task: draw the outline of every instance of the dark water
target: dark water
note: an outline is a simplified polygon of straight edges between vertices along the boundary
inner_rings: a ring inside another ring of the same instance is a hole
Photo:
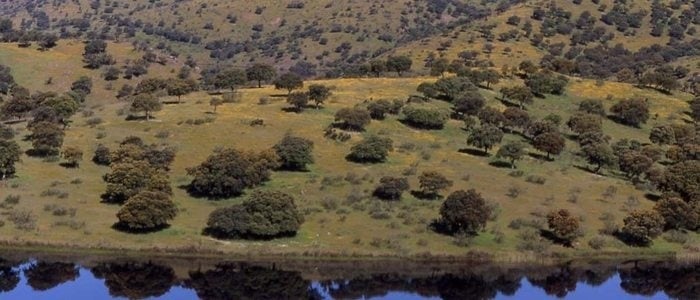
[[[651,261],[600,262],[572,262],[554,265],[504,265],[465,263],[448,263],[434,264],[401,261],[385,262],[320,262],[316,261],[252,262],[230,262],[184,259],[144,259],[65,257],[33,256],[29,259],[7,257],[0,260],[0,299],[108,299],[112,298],[213,299],[502,299],[510,298],[521,299],[569,298],[574,299],[700,299],[700,263],[657,262]]]

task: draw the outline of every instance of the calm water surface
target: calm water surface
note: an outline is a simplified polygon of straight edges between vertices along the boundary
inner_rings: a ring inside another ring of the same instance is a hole
[[[573,262],[556,265],[538,266],[455,263],[432,264],[397,262],[317,262],[313,261],[271,262],[237,262],[182,260],[87,258],[34,256],[26,259],[9,257],[0,259],[0,299],[199,299],[492,299],[543,299],[556,298],[581,299],[700,299],[700,263],[657,262],[651,261],[600,262]]]

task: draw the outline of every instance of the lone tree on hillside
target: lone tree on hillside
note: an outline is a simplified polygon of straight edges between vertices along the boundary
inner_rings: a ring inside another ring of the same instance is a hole
[[[424,171],[419,177],[420,191],[419,193],[422,198],[430,199],[434,199],[440,197],[439,192],[452,186],[453,182],[449,180],[443,175],[435,171]]]
[[[327,86],[319,84],[313,84],[309,86],[309,99],[315,103],[317,110],[332,94],[330,90]]]
[[[257,81],[258,88],[262,88],[262,82],[272,80],[277,74],[276,70],[272,66],[265,64],[257,63],[246,69],[247,79]]]
[[[513,141],[507,143],[500,147],[495,157],[507,159],[514,170],[516,167],[515,162],[521,159],[525,154],[525,145],[518,141]]]
[[[61,154],[62,158],[68,161],[68,165],[72,167],[79,167],[79,162],[82,160],[83,156],[83,151],[80,149],[76,147],[69,146],[64,148]]]
[[[500,143],[503,137],[503,132],[497,127],[493,125],[486,124],[477,128],[473,130],[467,140],[467,144],[471,145],[478,148],[483,149],[484,154],[488,156],[488,151],[494,146],[499,143]]]
[[[171,194],[172,190],[168,176],[164,170],[153,167],[149,162],[141,160],[128,160],[121,162],[112,162],[110,172],[104,175],[103,179],[107,185],[106,190],[102,197],[105,202],[121,204],[133,196],[143,191],[156,191]]]
[[[397,177],[385,176],[380,179],[380,183],[375,189],[373,195],[381,199],[394,201],[396,200],[400,200],[403,193],[410,188],[407,178],[403,177]]]
[[[561,241],[566,246],[571,247],[574,240],[579,234],[580,225],[578,219],[571,215],[569,211],[565,209],[562,209],[558,211],[553,211],[547,214],[547,219],[549,228],[554,236]]]
[[[314,159],[312,153],[314,145],[312,141],[304,138],[286,134],[273,148],[281,160],[281,167],[288,170],[306,170],[306,165],[314,163]]]
[[[143,112],[147,121],[151,119],[151,113],[155,111],[160,111],[162,108],[162,104],[154,95],[146,93],[147,94],[138,94],[134,96],[132,101],[131,108],[131,112],[138,113]]]
[[[402,74],[404,72],[410,71],[412,64],[412,60],[407,56],[392,56],[388,58],[386,62],[386,66],[388,70],[396,72],[400,78]]]
[[[284,89],[288,91],[290,95],[293,90],[303,88],[304,85],[303,80],[301,77],[293,73],[286,73],[277,78],[274,82],[275,89]]]
[[[525,104],[532,104],[534,99],[531,90],[526,86],[517,86],[513,87],[505,87],[500,90],[503,100],[509,99],[515,101],[519,104],[520,108],[523,109]]]
[[[377,163],[384,162],[390,151],[393,151],[393,141],[389,138],[384,138],[372,135],[366,138],[362,141],[352,146],[350,154],[346,158],[350,160],[361,163]]]
[[[185,95],[191,92],[195,91],[196,88],[194,83],[187,80],[179,79],[171,79],[167,81],[166,92],[171,96],[176,96],[179,104],[181,101],[181,96]]]
[[[170,199],[170,195],[162,192],[152,191],[143,191],[128,199],[122,208],[118,211],[117,216],[119,221],[117,225],[122,228],[133,231],[150,231],[163,228],[167,225],[169,221],[175,218],[178,210],[174,202]]]
[[[36,123],[30,128],[31,132],[30,138],[32,142],[33,150],[34,154],[42,156],[58,154],[58,150],[63,143],[63,139],[65,134],[58,124],[51,122],[43,121]]]
[[[237,204],[229,207],[216,209],[209,215],[206,232],[216,237],[223,238],[268,239],[285,236],[294,236],[304,221],[303,215],[298,211],[293,197],[288,194],[280,192],[265,192],[257,191],[252,193],[249,199],[241,204]]]
[[[492,214],[492,210],[487,204],[485,200],[480,193],[476,192],[473,188],[467,191],[459,190],[454,192],[447,197],[440,210],[441,221],[439,219],[439,224],[444,232],[452,235],[463,234],[474,235],[485,227],[487,222]]]

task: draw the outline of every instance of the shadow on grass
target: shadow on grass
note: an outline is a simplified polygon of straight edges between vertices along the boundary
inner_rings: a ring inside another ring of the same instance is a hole
[[[148,119],[146,116],[139,116],[129,115],[124,119],[127,121],[138,121],[149,120],[153,120],[156,119],[152,116],[151,115]]]
[[[554,161],[554,159],[550,157],[549,158],[545,155],[543,155],[538,153],[534,153],[530,152],[532,153],[528,153],[529,156],[536,159],[544,161],[548,161],[549,162]]]
[[[662,197],[660,195],[648,193],[645,193],[644,196],[645,199],[655,202],[660,201]]]
[[[465,148],[457,150],[461,153],[463,153],[475,156],[484,157],[489,157],[490,155],[490,154],[481,150],[470,148]]]
[[[270,95],[269,96],[269,97],[278,98],[284,98],[288,97],[288,94],[272,94]]]
[[[296,107],[285,107],[281,108],[282,111],[288,113],[298,113],[296,114],[302,113],[304,109],[300,109]]]
[[[546,239],[551,241],[553,243],[561,245],[568,248],[573,248],[571,241],[557,237],[552,231],[543,229],[541,230],[540,231],[540,236]]]
[[[216,239],[223,240],[243,240],[264,241],[268,241],[279,238],[288,238],[296,236],[296,232],[284,232],[273,235],[265,236],[245,234],[247,235],[238,235],[240,234],[233,235],[230,233],[208,227],[202,230],[202,234]]]
[[[162,104],[167,105],[173,105],[181,104],[185,103],[177,100],[173,100],[171,101],[162,101]]]
[[[494,167],[501,168],[515,169],[513,165],[511,163],[503,161],[498,160],[496,161],[489,162],[489,165]]]
[[[74,169],[79,168],[79,164],[75,164],[66,162],[61,162],[63,163],[59,163],[60,166],[69,169]]]
[[[146,229],[134,229],[129,227],[125,224],[121,222],[117,222],[111,226],[111,228],[117,231],[134,234],[145,234],[157,232],[170,227],[170,225],[166,224],[152,228]]]
[[[422,191],[413,190],[409,193],[418,199],[425,200],[439,200],[443,198],[441,195],[434,193],[426,193]]]

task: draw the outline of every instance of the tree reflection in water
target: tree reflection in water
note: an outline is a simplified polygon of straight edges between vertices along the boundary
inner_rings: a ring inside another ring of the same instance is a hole
[[[170,267],[149,262],[145,263],[141,262],[128,262],[124,263],[102,263],[95,267],[91,270],[95,277],[105,279],[105,284],[108,288],[111,296],[120,297],[126,297],[132,299],[140,299],[150,297],[157,297],[166,294],[177,281],[174,270]]]
[[[204,271],[196,271],[190,272],[190,278],[185,281],[185,286],[194,289],[199,297],[203,299],[308,299],[321,298],[311,287],[311,282],[302,278],[299,272],[278,270],[273,268],[268,268],[257,266],[252,266],[242,263],[226,263],[217,265],[215,269]]]
[[[236,262],[219,263],[212,267],[174,264],[170,265],[131,260],[124,262],[109,262],[93,264],[90,270],[97,279],[104,279],[106,290],[111,296],[138,299],[163,296],[168,297],[193,297],[194,292],[201,299],[354,299],[387,296],[397,292],[408,293],[422,297],[435,297],[443,299],[489,299],[502,295],[530,295],[531,289],[540,289],[549,295],[559,297],[569,296],[578,289],[594,289],[619,273],[620,287],[615,290],[605,290],[612,297],[634,294],[650,296],[663,291],[669,297],[681,299],[697,299],[700,294],[700,264],[687,264],[666,262],[586,263],[571,263],[554,266],[480,265],[445,270],[421,267],[394,272],[383,264],[367,265],[368,269],[386,271],[382,273],[365,271],[361,264],[340,266],[310,263],[296,265],[292,263],[281,269],[269,262],[260,264]],[[0,259],[0,293],[12,292],[22,281],[22,274],[31,290],[19,289],[21,296],[31,298],[33,292],[50,290],[67,281],[80,281],[80,267],[73,263],[65,262],[40,261],[33,263]],[[71,293],[80,294],[80,285],[70,285]],[[174,268],[183,271],[178,278]],[[520,285],[525,280],[529,281],[532,285]],[[327,278],[315,282],[310,278]],[[171,290],[175,285],[183,288]],[[191,293],[186,296],[177,293]],[[211,266],[212,261],[203,265]]]
[[[65,282],[77,280],[76,279],[79,275],[79,267],[73,263],[57,262],[38,262],[23,270],[29,286],[38,291],[43,291],[51,289]]]

